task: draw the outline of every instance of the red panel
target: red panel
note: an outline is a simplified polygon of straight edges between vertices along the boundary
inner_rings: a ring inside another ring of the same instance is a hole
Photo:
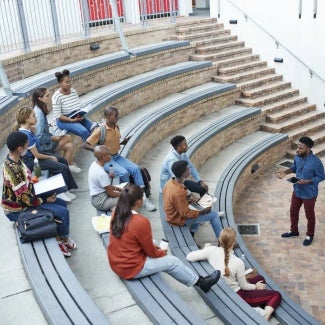
[[[102,20],[111,19],[112,17],[112,11],[111,6],[109,0],[88,0],[90,19],[91,21],[95,21]],[[123,8],[122,0],[116,0],[117,8],[119,16],[123,16],[124,11]]]

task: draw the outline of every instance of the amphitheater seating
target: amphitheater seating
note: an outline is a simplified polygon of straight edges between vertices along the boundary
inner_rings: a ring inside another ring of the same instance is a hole
[[[18,103],[18,96],[0,96],[0,114],[3,114],[10,109],[16,104]]]
[[[123,280],[126,286],[136,302],[143,309],[146,314],[154,324],[191,324],[195,325],[200,324],[205,324],[205,321],[187,305],[159,274],[155,274],[150,276],[139,279],[131,280]],[[109,239],[109,233],[105,233],[101,235],[105,249],[108,245]]]
[[[29,243],[21,243],[17,232],[16,231],[18,244],[26,274],[28,278],[37,301],[45,317],[49,324],[60,324],[64,325],[71,324],[109,324],[109,322],[96,305],[74,275],[58,247],[55,237],[36,241]]]
[[[236,229],[236,225],[233,214],[233,193],[238,179],[247,167],[261,154],[263,150],[267,150],[269,144],[265,143],[248,150],[239,157],[230,163],[219,179],[215,192],[215,196],[219,198],[218,202],[220,211],[225,211],[225,217],[221,219],[222,223],[224,227],[232,227]],[[288,296],[265,272],[251,254],[239,233],[236,239],[238,247],[235,251],[236,255],[240,256],[245,255],[245,261],[246,267],[250,267],[255,268],[258,273],[264,276],[269,287],[280,292],[282,296],[282,302],[275,312],[276,318],[283,324],[318,324],[320,323],[311,316],[299,305],[294,302]],[[278,138],[278,141],[282,141],[288,137],[282,134],[276,134],[272,137]],[[274,144],[274,140],[269,139],[268,143]]]

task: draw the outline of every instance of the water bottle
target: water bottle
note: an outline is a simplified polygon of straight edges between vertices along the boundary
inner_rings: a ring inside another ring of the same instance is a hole
[[[109,176],[111,180],[111,185],[113,184],[113,180],[115,176],[114,171],[113,165],[111,163],[109,166]]]
[[[33,168],[34,174],[35,176],[40,177],[41,175],[41,168],[38,160],[35,156],[34,161],[34,170]]]

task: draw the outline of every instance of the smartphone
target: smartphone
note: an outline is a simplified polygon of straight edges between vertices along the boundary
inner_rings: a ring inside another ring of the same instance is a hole
[[[292,183],[296,183],[301,179],[296,177],[292,177],[288,179],[287,180],[287,181]]]

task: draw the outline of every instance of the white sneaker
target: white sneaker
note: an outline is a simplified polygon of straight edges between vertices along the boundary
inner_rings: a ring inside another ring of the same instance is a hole
[[[71,172],[76,173],[80,173],[82,171],[81,168],[80,168],[75,164],[71,165],[69,165],[69,168]]]
[[[76,195],[68,191],[64,193],[66,194],[65,195],[71,200],[72,200],[76,199]]]
[[[260,307],[253,307],[253,309],[254,309],[263,317],[267,316],[266,315],[266,314],[265,310]]]
[[[57,195],[57,197],[67,202],[71,202],[71,199],[65,194],[67,193],[61,193]]]
[[[155,205],[146,197],[145,197],[143,201],[144,207],[147,209],[145,210],[151,211],[155,211],[156,209]]]

